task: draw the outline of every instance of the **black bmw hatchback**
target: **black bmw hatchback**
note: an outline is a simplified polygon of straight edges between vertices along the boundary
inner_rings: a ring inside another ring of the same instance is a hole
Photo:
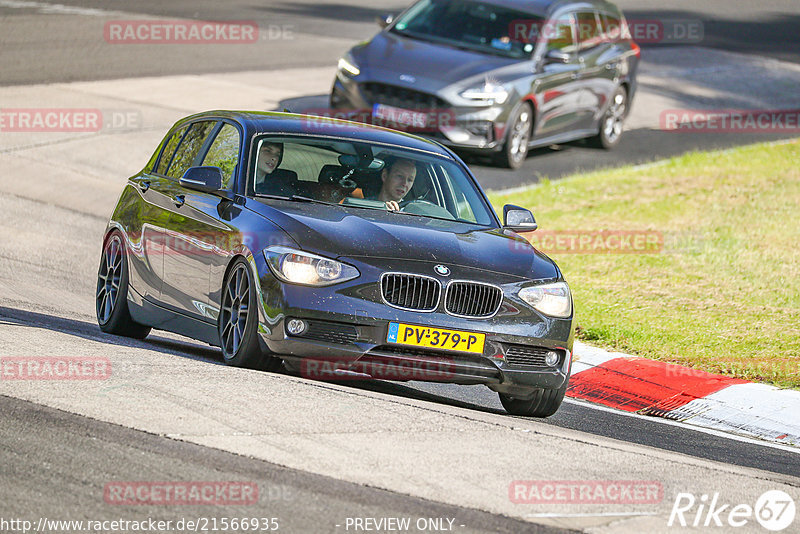
[[[356,45],[340,59],[330,98],[332,109],[347,110],[369,122],[430,136],[453,148],[491,154],[501,166],[521,167],[529,149],[588,137],[599,147],[610,148],[618,144],[636,87],[636,73],[640,50],[630,37],[625,18],[615,4],[601,0],[419,0],[398,16],[380,19],[384,29],[368,41]]]
[[[497,392],[509,413],[543,417],[553,414],[562,402],[570,371],[574,330],[571,293],[557,265],[516,233],[537,228],[530,210],[506,205],[502,224],[467,167],[449,150],[424,138],[361,124],[291,114],[217,111],[192,116],[175,123],[140,173],[128,180],[105,232],[96,293],[96,316],[102,331],[143,339],[152,328],[175,332],[219,346],[227,364],[270,370],[284,368],[310,378],[334,380],[368,378],[439,381],[461,384],[484,384]]]

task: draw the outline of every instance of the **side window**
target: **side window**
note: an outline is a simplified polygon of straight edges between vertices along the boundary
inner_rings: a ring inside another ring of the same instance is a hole
[[[602,28],[595,12],[579,12],[577,15],[577,26],[580,50],[586,50],[599,45],[602,41]]]
[[[233,184],[233,178],[239,157],[240,137],[237,129],[232,125],[226,123],[221,129],[209,149],[203,160],[202,165],[219,167],[222,171],[223,177],[223,181],[222,185],[223,189],[230,189]]]
[[[216,124],[216,121],[205,121],[192,124],[177,149],[174,158],[167,171],[166,175],[177,180],[181,178],[187,169],[193,164],[199,153],[206,139]]]
[[[177,130],[168,140],[162,152],[157,166],[155,172],[159,174],[165,175],[170,162],[180,141],[188,127],[184,127]]]
[[[291,143],[286,143],[284,146],[283,156],[279,168],[286,169],[296,172],[300,181],[317,181],[321,170],[326,165],[330,165],[339,166],[338,155],[329,151],[320,149],[315,147]]]
[[[609,42],[614,42],[618,40],[622,37],[622,30],[620,18],[609,14],[603,13],[602,16],[605,40]]]
[[[566,53],[572,54],[577,51],[576,39],[574,29],[574,14],[567,14],[558,17],[558,18],[549,22],[547,28],[548,40],[547,49],[558,49]]]

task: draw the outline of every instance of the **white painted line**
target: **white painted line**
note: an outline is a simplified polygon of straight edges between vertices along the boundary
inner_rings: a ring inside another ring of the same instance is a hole
[[[576,341],[573,347],[573,361],[571,371],[571,376],[594,367],[599,366],[606,362],[617,358],[630,357],[630,355],[616,352],[611,352]]]
[[[570,514],[550,513],[545,513],[527,514],[523,517],[552,518],[578,518],[601,517],[614,517],[637,516],[655,516],[659,514],[656,512],[605,512],[603,513],[574,513]]]
[[[678,427],[744,443],[776,449],[797,454],[800,454],[800,448],[762,440],[700,426],[694,424],[677,421],[651,416],[647,416],[632,412],[628,412],[611,408],[606,406],[568,397],[565,397],[563,402],[623,416],[642,419],[655,423],[663,424]]]
[[[16,9],[36,9],[43,14],[60,14],[90,16],[117,16],[123,14],[123,12],[91,8],[86,8],[71,6],[66,6],[62,4],[54,4],[42,2],[22,0],[0,0],[0,7]]]
[[[762,438],[800,446],[800,391],[792,390],[781,390],[773,386],[755,383],[733,385],[700,399],[693,401],[673,411],[677,419],[687,423],[732,432],[746,433]]]

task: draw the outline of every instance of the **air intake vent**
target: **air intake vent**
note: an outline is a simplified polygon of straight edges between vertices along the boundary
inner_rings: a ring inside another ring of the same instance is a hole
[[[533,347],[522,345],[515,345],[507,344],[505,354],[506,360],[509,364],[536,367],[548,367],[545,362],[546,354],[550,349],[539,347]]]
[[[384,300],[391,305],[399,308],[418,311],[430,312],[436,310],[440,298],[441,286],[438,280],[424,276],[400,273],[384,273],[381,282],[381,289]]]
[[[413,110],[424,110],[432,112],[450,107],[447,102],[431,94],[417,91],[403,87],[373,82],[369,82],[361,85],[361,89],[369,104],[383,104]]]
[[[299,336],[301,337],[324,342],[342,344],[349,344],[354,343],[357,339],[357,332],[355,327],[351,325],[322,321],[308,321],[308,329]]]
[[[492,285],[473,282],[455,281],[448,284],[445,300],[446,310],[449,314],[462,317],[479,318],[490,317],[497,312],[502,302],[502,290],[498,287]]]

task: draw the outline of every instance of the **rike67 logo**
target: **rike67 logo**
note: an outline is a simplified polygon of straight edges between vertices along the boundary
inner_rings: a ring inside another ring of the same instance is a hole
[[[794,523],[796,512],[796,506],[792,497],[782,490],[772,490],[764,492],[756,501],[754,505],[725,503],[718,492],[712,495],[704,494],[698,498],[690,493],[678,493],[668,520],[668,527],[723,527],[724,531],[748,525],[754,519],[765,529],[775,532],[784,530]]]

